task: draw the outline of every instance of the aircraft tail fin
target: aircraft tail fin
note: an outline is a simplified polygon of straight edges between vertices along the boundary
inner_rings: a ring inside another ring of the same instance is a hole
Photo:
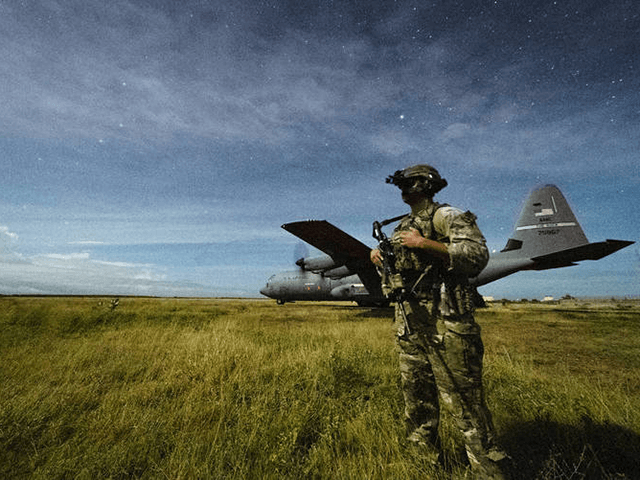
[[[555,185],[547,185],[531,192],[525,203],[512,235],[501,252],[491,257],[488,265],[472,283],[478,286],[494,281],[522,270],[542,270],[572,266],[583,260],[598,260],[635,242],[609,239],[603,242],[590,243],[565,198]]]
[[[519,250],[519,254],[532,258],[538,257],[589,244],[588,240],[566,200],[558,188],[553,185],[547,185],[533,191],[528,197],[522,210],[514,231],[502,252]]]

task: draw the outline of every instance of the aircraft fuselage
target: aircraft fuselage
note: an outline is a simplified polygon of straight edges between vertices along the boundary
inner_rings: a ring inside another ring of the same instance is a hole
[[[352,275],[337,279],[333,279],[311,271],[299,270],[274,274],[268,279],[266,285],[259,292],[265,296],[276,299],[280,303],[308,300],[351,300],[360,303],[367,303],[373,300],[371,296],[357,275]],[[378,301],[384,301],[381,297]]]

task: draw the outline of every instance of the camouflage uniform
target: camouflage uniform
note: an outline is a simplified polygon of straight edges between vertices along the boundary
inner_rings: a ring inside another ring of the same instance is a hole
[[[419,213],[402,218],[391,239],[396,259],[396,268],[402,275],[405,288],[412,292],[404,304],[411,335],[406,335],[405,324],[398,306],[396,312],[401,373],[409,440],[421,444],[428,444],[439,448],[438,431],[440,404],[450,411],[463,435],[468,460],[477,478],[503,478],[496,463],[505,456],[494,444],[494,432],[491,415],[485,403],[482,385],[482,368],[483,346],[480,335],[480,328],[473,317],[472,290],[466,279],[476,276],[488,262],[488,253],[483,236],[476,224],[474,215],[446,205],[429,203]],[[424,237],[448,245],[449,265],[445,265],[423,251],[402,246],[397,233],[416,228]]]

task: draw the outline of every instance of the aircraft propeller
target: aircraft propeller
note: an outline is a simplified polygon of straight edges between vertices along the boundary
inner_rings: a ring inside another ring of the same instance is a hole
[[[308,246],[303,242],[298,242],[294,249],[294,263],[304,271],[304,260],[309,254]]]

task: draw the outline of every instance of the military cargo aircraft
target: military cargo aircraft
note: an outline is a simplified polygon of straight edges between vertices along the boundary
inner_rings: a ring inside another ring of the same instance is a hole
[[[361,306],[385,306],[389,303],[381,291],[380,275],[368,257],[371,248],[326,221],[309,220],[284,224],[283,228],[321,251],[326,255],[296,260],[299,270],[275,274],[269,278],[266,285],[259,291],[265,296],[276,299],[279,304],[299,300],[348,300],[357,302]],[[600,259],[634,243],[630,241],[610,240],[594,243],[589,242],[566,200],[558,188],[553,185],[547,185],[532,191],[525,203],[512,235],[503,250],[490,256],[488,266],[476,277],[469,280],[472,284],[478,287],[523,270],[543,270],[577,265],[578,261]]]

